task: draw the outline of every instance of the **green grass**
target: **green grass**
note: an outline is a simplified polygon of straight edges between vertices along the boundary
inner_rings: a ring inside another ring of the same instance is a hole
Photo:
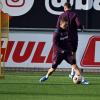
[[[68,75],[56,75],[50,76],[49,80],[42,84],[39,83],[39,80],[43,74],[39,73],[41,74],[35,75],[37,74],[21,73],[22,74],[18,73],[12,74],[9,73],[5,75],[5,79],[1,80],[0,81],[0,100],[100,100],[100,74],[96,75],[95,74],[91,74],[85,75],[86,77],[90,82],[90,84],[88,85],[76,85],[71,82],[73,81],[68,78]]]

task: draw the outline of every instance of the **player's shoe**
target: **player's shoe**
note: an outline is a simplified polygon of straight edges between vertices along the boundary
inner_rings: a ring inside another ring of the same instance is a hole
[[[84,85],[88,85],[89,83],[89,81],[85,80],[84,79],[81,83]]]
[[[47,76],[44,76],[39,80],[40,82],[41,83],[47,80],[48,78],[45,77]]]

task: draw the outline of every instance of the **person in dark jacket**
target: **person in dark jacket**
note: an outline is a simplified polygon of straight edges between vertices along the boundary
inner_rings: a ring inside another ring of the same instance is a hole
[[[76,14],[70,10],[71,5],[70,7],[69,3],[65,3],[64,8],[65,12],[60,15],[58,19],[57,25],[57,29],[56,30],[53,34],[53,52],[52,67],[48,70],[47,74],[40,79],[40,82],[43,82],[48,79],[49,75],[51,75],[56,69],[59,64],[64,60],[68,62],[70,65],[71,63],[72,69],[76,72],[74,73],[78,76],[81,76],[81,72],[76,63],[76,52],[78,44],[78,37],[77,30],[78,26],[79,28],[83,28],[82,27],[78,18]],[[88,84],[87,82],[86,84]]]
[[[70,38],[73,44],[74,48],[73,47],[74,50],[72,51],[76,52],[78,44],[78,34],[77,29],[79,29],[77,28],[82,29],[82,26],[79,19],[77,14],[71,10],[71,6],[70,3],[65,3],[64,6],[64,13],[61,14],[58,19],[57,24],[57,29],[61,28],[60,27],[60,20],[65,17],[68,21],[68,29],[70,36]]]

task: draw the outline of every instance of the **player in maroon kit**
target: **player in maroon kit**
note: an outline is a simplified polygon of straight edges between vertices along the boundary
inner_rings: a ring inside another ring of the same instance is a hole
[[[69,37],[71,36],[69,36],[68,27],[68,22],[66,18],[62,18],[60,21],[60,26],[53,34],[53,55],[52,68],[49,69],[46,75],[47,76],[42,77],[40,80],[40,82],[42,82],[48,79],[48,76],[52,74],[56,69],[59,64],[64,60],[66,60],[69,64],[73,65],[74,70],[76,70],[77,75],[81,75],[80,72],[80,71],[76,64],[76,59],[73,52],[74,48],[72,42]]]

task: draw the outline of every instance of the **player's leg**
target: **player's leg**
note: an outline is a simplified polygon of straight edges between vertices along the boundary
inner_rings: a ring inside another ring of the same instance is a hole
[[[82,76],[82,80],[81,83],[84,84],[88,84],[90,83],[86,80],[85,79],[81,74],[81,70],[79,68],[76,63],[76,56],[70,53],[68,53],[68,55],[66,57],[66,61],[71,64],[72,70],[73,71],[72,74],[80,76]],[[72,76],[72,78],[73,78],[73,77]]]
[[[73,79],[73,78],[76,74],[73,68],[72,67],[71,74],[69,74],[69,78]],[[81,83],[84,84],[89,84],[89,80],[88,82],[82,75],[82,78]]]
[[[71,70],[71,75],[75,75],[76,72],[77,75],[81,75],[81,71],[80,70],[76,64],[76,53],[73,53],[69,51],[70,52],[66,52],[65,57],[64,57],[66,61],[70,64],[71,64],[72,72]]]
[[[71,69],[71,73],[69,74],[69,78],[73,79],[72,78],[74,77],[75,73],[74,69],[72,67]]]
[[[76,64],[72,64],[72,69],[75,71],[76,75],[80,76],[81,74],[81,72],[79,68]]]
[[[69,74],[69,78],[73,79],[71,78],[73,78],[75,74],[75,70],[71,67],[71,73]],[[76,52],[73,52],[73,58],[76,60]],[[75,61],[75,62],[76,62],[77,61]]]
[[[80,70],[77,65],[72,65],[73,70],[74,68],[75,74],[76,75],[83,77],[82,78],[81,83],[84,85],[90,84],[88,83],[90,82],[86,80],[82,75]]]
[[[43,82],[47,80],[48,78],[56,69],[52,68],[48,69],[48,70],[47,74],[40,79],[40,82]]]
[[[84,85],[90,84],[88,83],[90,82],[86,80],[82,75],[80,70],[76,64],[73,64],[72,67],[75,71],[75,75],[81,76],[82,78],[81,83]]]
[[[60,53],[56,53],[53,57],[52,68],[48,69],[48,70],[47,74],[40,79],[40,82],[43,82],[47,80],[52,73],[56,70],[57,66],[61,63],[63,59],[63,55]]]

